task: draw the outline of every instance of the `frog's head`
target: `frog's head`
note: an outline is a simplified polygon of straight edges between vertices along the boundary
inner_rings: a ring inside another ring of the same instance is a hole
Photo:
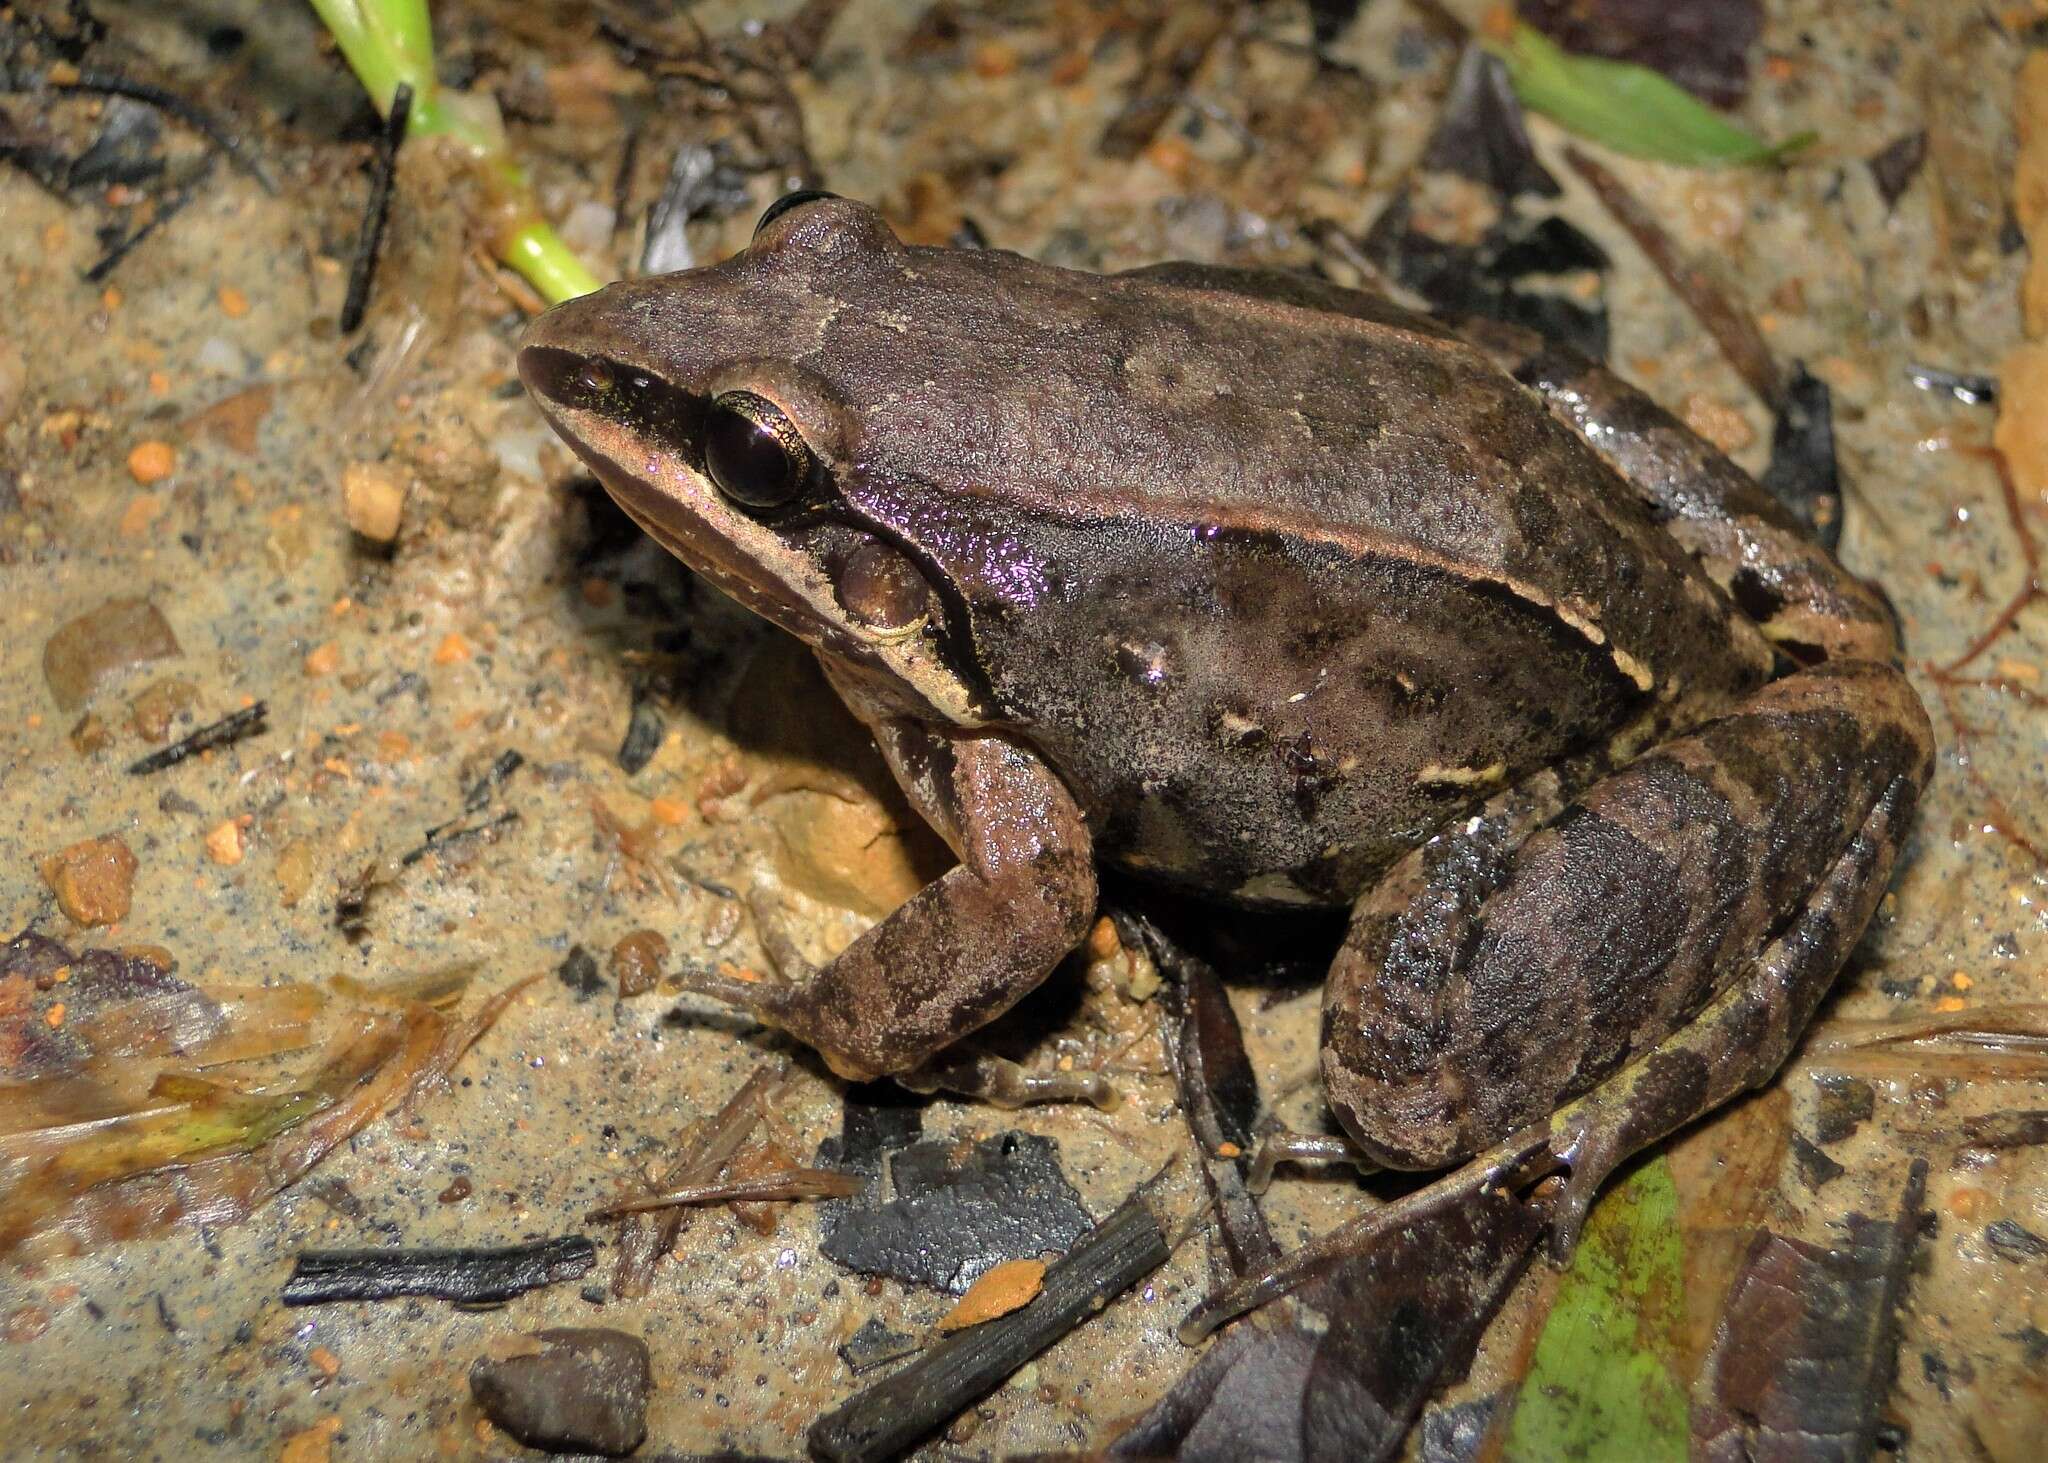
[[[889,288],[863,285],[906,276],[909,253],[873,209],[823,194],[796,194],[769,209],[746,251],[717,265],[657,278],[621,282],[552,309],[527,327],[518,355],[520,376],[552,426],[591,468],[620,506],[659,542],[734,598],[817,648],[862,668],[906,708],[964,723],[983,718],[974,676],[929,561],[920,563],[897,528],[863,509],[846,487],[858,473],[860,408],[871,380],[826,344],[850,299],[861,299],[871,327]]]

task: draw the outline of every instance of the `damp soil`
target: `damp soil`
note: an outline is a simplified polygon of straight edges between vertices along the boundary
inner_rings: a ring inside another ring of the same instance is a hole
[[[226,157],[182,119],[85,89],[0,95],[10,138],[84,174],[0,167],[0,606],[0,926],[149,956],[193,988],[381,986],[473,966],[469,1003],[539,974],[409,1117],[376,1120],[244,1221],[0,1260],[0,1428],[8,1457],[505,1457],[523,1452],[472,1401],[471,1368],[550,1328],[610,1327],[645,1340],[653,1375],[643,1452],[800,1456],[806,1426],[858,1389],[849,1342],[930,1334],[981,1255],[911,1263],[903,1237],[832,1203],[714,1207],[692,1214],[638,1296],[611,1293],[618,1229],[583,1217],[644,1181],[766,1061],[789,1059],[751,1143],[784,1165],[918,1144],[932,1166],[1028,1152],[1058,1205],[1027,1243],[1058,1250],[1187,1146],[1151,981],[1121,957],[1073,964],[1006,1023],[1006,1053],[1107,1072],[1121,1104],[1005,1113],[943,1098],[848,1118],[846,1086],[767,1029],[662,982],[693,963],[765,971],[764,919],[829,955],[946,861],[803,656],[642,540],[553,442],[516,385],[509,350],[534,301],[478,247],[448,174],[407,150],[363,325],[338,330],[379,139],[360,90],[301,5],[100,3],[83,66],[138,76],[208,108],[245,155]],[[1757,1228],[1825,1247],[1852,1213],[1892,1215],[1913,1158],[1929,1160],[1923,1231],[1898,1322],[1896,1382],[1882,1412],[1919,1457],[2026,1457],[2048,1408],[2048,1241],[2048,1148],[2014,1115],[2048,1106],[2039,1045],[1857,1046],[1864,1023],[1985,1017],[2048,1000],[2048,617],[2032,603],[1960,673],[1941,672],[1995,622],[2027,571],[1992,460],[1992,409],[1915,385],[1909,366],[1989,373],[2018,335],[2010,90],[2031,17],[1932,0],[1778,0],[1749,53],[1747,122],[1820,138],[1790,169],[1702,173],[1608,159],[1661,224],[1753,314],[1771,351],[1827,384],[1844,491],[1842,558],[1891,594],[1942,743],[1939,767],[1890,899],[1816,1026],[1844,1042],[1798,1053],[1773,1086],[1673,1146],[1694,1362]],[[1442,6],[1228,6],[1186,77],[1150,65],[1152,5],[849,3],[767,36],[794,6],[691,6],[722,60],[691,61],[692,28],[649,6],[683,59],[624,44],[604,5],[436,4],[442,75],[495,96],[551,218],[603,275],[638,269],[652,228],[669,269],[739,249],[760,209],[794,182],[875,200],[909,240],[974,241],[1100,270],[1180,257],[1357,275],[1358,249],[1423,152],[1460,52]],[[1104,1446],[1192,1364],[1173,1328],[1221,1272],[1204,1237],[957,1420],[929,1455],[993,1457]],[[1771,415],[1560,155],[1561,134],[1539,119],[1530,132],[1564,192],[1550,207],[1600,248],[1599,290],[1613,363],[1756,471],[1770,455]],[[418,1296],[288,1307],[284,1284],[302,1250],[510,1246],[587,1233],[595,1268],[483,1310]],[[1232,986],[1269,1110],[1318,1128],[1313,984]],[[1437,1412],[1512,1387],[1556,1276],[1537,1265]],[[1367,1197],[1342,1173],[1283,1177],[1266,1206],[1283,1246],[1331,1227]],[[157,771],[129,765],[260,701],[261,723]],[[91,840],[119,840],[132,863],[89,848],[67,898],[43,860]],[[391,542],[359,536],[349,501],[401,504]],[[1431,227],[1471,232],[1470,198],[1437,195]],[[232,1078],[289,1075],[307,1058],[287,1050]],[[2020,484],[2016,510],[2042,532],[2040,485]]]

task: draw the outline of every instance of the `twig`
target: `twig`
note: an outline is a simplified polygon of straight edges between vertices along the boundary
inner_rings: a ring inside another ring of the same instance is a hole
[[[153,215],[131,234],[118,241],[96,262],[82,274],[87,283],[101,283],[139,245],[192,200],[199,188],[210,176],[212,164],[210,158],[191,179],[157,207]]]
[[[1574,146],[1564,148],[1565,158],[1643,251],[1671,287],[1716,340],[1725,356],[1761,400],[1777,413],[1785,408],[1785,388],[1782,374],[1753,317],[1727,295],[1708,273],[1689,261],[1651,213],[1610,170]]]
[[[287,1306],[343,1300],[375,1300],[406,1296],[429,1296],[470,1304],[488,1304],[507,1300],[526,1291],[587,1274],[595,1262],[595,1244],[584,1236],[568,1236],[500,1248],[321,1250],[302,1251],[281,1296]]]
[[[131,775],[149,775],[175,765],[193,756],[266,731],[267,701],[257,702],[196,730],[181,740],[131,763],[126,770]]]
[[[806,1439],[813,1454],[832,1463],[879,1463],[903,1452],[993,1391],[1022,1367],[1165,1262],[1171,1253],[1167,1221],[1147,1204],[1147,1185],[1143,1186],[1045,1273],[1041,1293],[1022,1309],[941,1340],[902,1369],[859,1393],[812,1425]]]
[[[828,1169],[791,1167],[733,1180],[684,1186],[637,1198],[617,1201],[586,1213],[585,1222],[592,1223],[681,1206],[730,1202],[769,1202],[848,1197],[859,1191],[864,1182],[861,1176]]]
[[[786,1058],[760,1065],[709,1121],[679,1141],[677,1162],[655,1180],[653,1187],[672,1188],[716,1174],[741,1146],[759,1120],[767,1096],[788,1070]],[[656,1262],[673,1248],[688,1215],[682,1209],[669,1209],[655,1214],[629,1217],[617,1236],[618,1257],[611,1284],[614,1297],[633,1298],[647,1294]]]
[[[386,119],[356,252],[352,263],[347,293],[339,317],[338,328],[343,335],[355,332],[363,319],[387,221],[398,154],[410,115],[413,91],[409,84],[399,83]]]
[[[75,80],[48,82],[54,90],[125,96],[177,118],[206,138],[216,149],[255,180],[266,193],[276,195],[278,187],[261,166],[211,114],[197,104],[166,89],[109,72],[81,71]]]

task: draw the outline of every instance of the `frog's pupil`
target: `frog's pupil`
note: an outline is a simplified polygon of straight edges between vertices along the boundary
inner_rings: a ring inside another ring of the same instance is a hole
[[[785,415],[771,403],[748,392],[730,392],[714,401],[704,432],[705,469],[723,494],[744,506],[759,509],[778,507],[796,496],[803,487],[808,468],[808,450]]]
[[[614,381],[613,374],[609,366],[601,361],[590,361],[583,365],[578,374],[578,382],[586,390],[594,394],[603,394],[610,390]]]

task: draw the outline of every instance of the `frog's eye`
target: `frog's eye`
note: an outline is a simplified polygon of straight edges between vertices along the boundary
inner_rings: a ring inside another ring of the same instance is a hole
[[[811,202],[836,199],[840,196],[828,191],[811,189],[793,191],[785,194],[769,205],[756,224],[752,237],[756,237],[774,221],[789,212]]]
[[[796,498],[810,481],[814,456],[793,424],[779,407],[750,391],[729,391],[718,396],[711,404],[703,433],[705,469],[722,494],[744,507],[757,510],[777,508]]]

